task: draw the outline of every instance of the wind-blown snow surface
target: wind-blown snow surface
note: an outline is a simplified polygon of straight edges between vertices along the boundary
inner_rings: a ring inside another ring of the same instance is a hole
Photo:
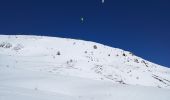
[[[56,100],[111,100],[115,99],[120,100],[134,100],[152,100],[169,100],[170,96],[170,69],[150,62],[136,56],[129,52],[121,50],[122,49],[113,48],[96,43],[79,40],[68,39],[52,37],[34,36],[14,36],[0,35],[0,100]]]

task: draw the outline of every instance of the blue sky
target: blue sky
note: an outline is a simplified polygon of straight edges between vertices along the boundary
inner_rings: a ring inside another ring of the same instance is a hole
[[[3,0],[5,1],[0,0],[0,34],[25,34],[42,35],[55,36],[88,40],[97,42],[114,47],[115,47],[130,51],[139,56],[151,61],[165,66],[170,67],[170,5],[170,0],[105,0],[104,4],[101,3],[101,0],[52,0],[54,1],[46,0]],[[84,23],[81,22],[81,17],[85,18],[84,19]]]

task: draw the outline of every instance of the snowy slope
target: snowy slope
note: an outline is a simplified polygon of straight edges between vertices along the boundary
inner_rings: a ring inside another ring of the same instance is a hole
[[[11,100],[13,97],[17,100],[32,100],[52,100],[57,98],[57,100],[111,100],[114,98],[121,100],[128,99],[126,100],[131,100],[135,98],[138,100],[148,99],[161,100],[168,100],[170,92],[170,69],[150,62],[143,59],[134,55],[130,52],[115,48],[110,47],[97,43],[79,40],[61,38],[40,36],[34,36],[18,35],[16,36],[0,35],[0,100]]]
[[[38,73],[35,71],[24,70],[22,69],[10,68],[3,67],[0,71],[0,100],[115,100],[165,100],[169,100],[170,96],[170,90],[168,89],[157,88],[151,87],[133,86],[129,85],[113,84],[112,82],[96,80],[89,79],[85,78],[81,78],[72,76],[68,76],[56,74],[52,74],[44,72]]]

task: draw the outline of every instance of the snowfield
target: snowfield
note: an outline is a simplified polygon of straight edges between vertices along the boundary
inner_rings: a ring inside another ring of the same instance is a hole
[[[116,48],[109,47],[104,45],[92,42],[79,40],[61,38],[40,36],[12,35],[0,35],[0,100],[115,100],[113,99],[120,100],[169,100],[170,96],[170,69],[150,62],[134,55],[133,53]]]

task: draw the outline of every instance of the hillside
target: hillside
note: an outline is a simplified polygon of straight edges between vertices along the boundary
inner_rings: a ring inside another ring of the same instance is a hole
[[[0,35],[0,100],[10,100],[14,97],[17,100],[23,98],[26,100],[37,100],[36,97],[39,100],[46,100],[50,98],[52,100],[57,98],[63,100],[104,100],[110,100],[114,98],[118,98],[119,100],[127,98],[128,100],[132,100],[133,98],[144,99],[164,100],[168,100],[170,92],[170,69],[153,63],[143,59],[137,56],[130,52],[122,50],[123,49],[114,48],[97,43],[88,41],[79,40],[62,38],[41,36],[12,35]],[[144,95],[141,93],[149,93]]]

